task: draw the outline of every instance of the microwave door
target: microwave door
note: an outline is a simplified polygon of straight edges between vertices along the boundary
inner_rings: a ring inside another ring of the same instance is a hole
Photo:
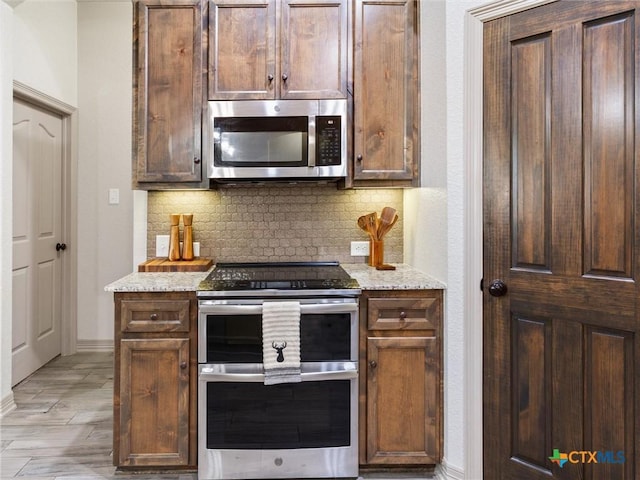
[[[303,167],[309,165],[308,117],[223,117],[214,119],[214,166],[221,168],[246,167],[262,168],[277,167]]]

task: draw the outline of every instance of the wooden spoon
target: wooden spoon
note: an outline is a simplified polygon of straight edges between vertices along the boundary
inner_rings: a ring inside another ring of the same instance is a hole
[[[364,215],[366,227],[365,230],[372,238],[377,239],[377,226],[378,218],[377,211]]]
[[[396,209],[387,206],[382,209],[381,216],[380,215],[381,220],[387,220],[385,221],[391,222],[395,216],[397,212]]]
[[[367,220],[365,216],[360,216],[357,221],[357,225],[364,231],[368,233],[367,222]]]
[[[383,218],[381,220],[380,226],[378,230],[378,239],[381,240],[388,232],[394,226],[398,219],[398,215],[394,211],[394,215],[391,219]]]

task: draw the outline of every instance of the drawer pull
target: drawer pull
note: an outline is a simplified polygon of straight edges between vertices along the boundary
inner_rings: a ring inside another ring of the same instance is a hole
[[[375,369],[377,366],[377,362],[375,360],[371,360],[369,363],[370,367],[373,369]]]
[[[184,361],[180,363],[180,368],[184,370],[185,369],[187,368],[187,362]]]
[[[407,313],[405,311],[401,311],[399,315],[400,320],[404,321],[407,317]]]
[[[156,313],[152,313],[150,316],[150,320],[154,321],[158,320],[158,315]]]

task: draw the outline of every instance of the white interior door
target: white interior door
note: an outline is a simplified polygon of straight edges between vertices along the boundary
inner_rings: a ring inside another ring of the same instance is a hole
[[[14,99],[13,132],[13,258],[12,361],[12,385],[16,384],[53,358],[61,353],[62,272],[60,256],[64,254],[62,232],[62,170],[63,166],[62,117],[18,99]]]

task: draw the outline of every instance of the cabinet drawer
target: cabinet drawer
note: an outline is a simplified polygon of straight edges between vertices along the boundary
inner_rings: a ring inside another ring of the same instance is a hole
[[[190,302],[187,298],[183,300],[122,300],[121,305],[121,328],[123,332],[189,332],[189,322]]]
[[[425,298],[370,298],[368,301],[368,329],[373,330],[430,330],[438,328],[441,316],[441,302],[439,297],[429,297]]]

